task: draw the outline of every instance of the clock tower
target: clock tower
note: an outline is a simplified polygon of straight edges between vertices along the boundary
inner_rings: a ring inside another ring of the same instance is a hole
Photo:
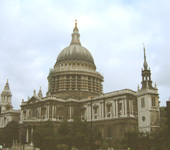
[[[146,60],[145,46],[144,48],[144,61],[142,71],[142,83],[141,81],[142,87],[140,88],[138,87],[137,97],[138,105],[138,123],[139,131],[146,132],[152,132],[158,129],[159,127],[159,121],[160,117],[159,112],[159,97],[158,90],[155,83],[155,87],[152,86],[151,73],[150,67],[148,70],[148,64]]]

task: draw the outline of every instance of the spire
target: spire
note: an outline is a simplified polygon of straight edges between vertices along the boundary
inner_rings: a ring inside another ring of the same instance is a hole
[[[5,86],[4,85],[4,90],[10,91],[9,83],[8,82],[8,78]]]
[[[76,44],[81,45],[80,40],[79,41],[80,36],[79,31],[77,27],[77,20],[75,20],[75,28],[73,30],[72,36],[72,40],[70,44],[71,45]]]
[[[143,67],[144,65],[144,70],[147,70],[148,66],[146,59],[145,46],[143,43],[144,55],[144,60]]]
[[[148,89],[146,88],[152,89],[156,89],[152,86],[151,73],[150,67],[148,70],[148,65],[146,59],[145,47],[143,43],[144,55],[144,61],[143,65],[144,69],[142,69],[142,83],[141,81],[142,85],[142,88],[140,89]]]

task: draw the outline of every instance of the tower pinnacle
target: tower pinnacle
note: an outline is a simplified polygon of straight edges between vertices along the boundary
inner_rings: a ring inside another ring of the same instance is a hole
[[[39,91],[38,95],[41,99],[43,97],[41,87],[41,85]]]
[[[8,82],[8,78],[7,81],[4,87],[4,90],[10,91],[9,83]]]
[[[8,82],[8,78],[7,81],[4,87],[4,89],[1,94],[1,102],[11,105],[11,101],[12,95],[10,89],[9,83]]]
[[[73,30],[72,36],[72,40],[70,44],[71,45],[76,44],[81,45],[80,41],[79,37],[80,39],[79,29],[78,31],[77,24],[77,20],[75,20],[75,28]]]
[[[144,65],[144,70],[147,70],[148,66],[146,59],[145,46],[143,43],[144,55],[144,60],[143,67]]]

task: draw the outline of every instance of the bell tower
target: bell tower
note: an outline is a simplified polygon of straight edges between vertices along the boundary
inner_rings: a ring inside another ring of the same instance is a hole
[[[10,85],[9,87],[8,79],[4,87],[4,89],[1,94],[1,100],[0,104],[1,108],[1,113],[3,111],[12,109],[12,105],[11,102],[12,95],[10,89]]]
[[[152,86],[151,73],[150,67],[148,70],[148,64],[146,59],[146,55],[145,48],[144,46],[144,61],[142,71],[142,83],[141,81],[142,87],[138,87],[137,97],[138,105],[138,123],[139,131],[146,132],[153,132],[159,128],[159,97],[158,90],[155,83],[155,87]]]

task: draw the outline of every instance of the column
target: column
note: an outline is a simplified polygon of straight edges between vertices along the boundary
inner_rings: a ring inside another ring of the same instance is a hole
[[[29,129],[27,125],[26,139],[27,144],[28,143],[29,135]]]
[[[69,116],[71,120],[72,116],[72,112],[71,108],[72,110],[71,104],[69,107],[70,111],[69,109],[70,113],[70,116]]]
[[[100,116],[102,120],[103,117],[103,109],[102,102],[100,102],[100,105],[101,113]]]
[[[101,104],[99,102],[98,109],[98,119],[102,118],[101,117]]]
[[[46,106],[46,108],[45,119],[49,118],[48,117],[48,106]]]
[[[134,116],[133,104],[133,101],[131,101],[132,107],[132,115]]]
[[[87,115],[88,111],[87,105],[84,107],[86,108],[85,111],[85,119],[88,120],[87,116],[89,115]]]
[[[22,122],[24,120],[23,115],[23,109],[20,114],[20,122]]]
[[[54,111],[54,106],[52,105],[51,109],[52,109],[51,113],[52,111],[52,119],[53,121]]]
[[[89,103],[88,106],[88,120],[91,121],[91,107]]]
[[[33,127],[31,125],[31,141],[30,145],[33,146]]]
[[[50,105],[48,105],[48,118],[49,120],[50,111],[50,107],[49,109]]]
[[[130,115],[132,115],[133,110],[132,106],[132,102],[133,101],[129,100],[129,105],[130,111]]]
[[[116,110],[116,117],[118,117],[118,101],[116,99],[116,108],[115,106]]]
[[[127,118],[127,99],[123,100],[125,101],[125,115]]]
[[[112,110],[113,116],[111,117],[115,117],[115,101],[113,99],[112,104]]]
[[[72,81],[72,76],[70,74],[69,76],[69,90],[71,90],[72,86],[71,79]]]
[[[78,90],[77,86],[78,82],[78,78],[76,74],[75,77],[75,83],[73,81],[73,85],[74,83],[75,85],[75,90]]]

